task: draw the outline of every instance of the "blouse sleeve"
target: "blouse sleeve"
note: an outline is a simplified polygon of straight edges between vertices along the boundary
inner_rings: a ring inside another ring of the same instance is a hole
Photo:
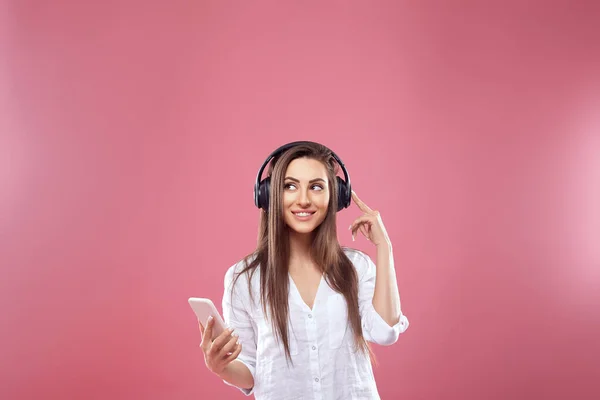
[[[398,339],[399,335],[405,331],[409,327],[409,322],[406,316],[400,310],[399,317],[399,322],[391,327],[377,312],[372,303],[374,293],[376,276],[376,266],[368,255],[364,254],[360,254],[356,263],[359,264],[357,270],[359,274],[359,308],[361,317],[363,333],[366,340],[380,345],[387,346],[394,344]]]
[[[227,326],[235,329],[235,333],[239,334],[239,340],[242,346],[242,350],[236,359],[247,366],[254,379],[256,366],[256,344],[254,327],[250,315],[245,306],[248,303],[249,297],[246,278],[242,275],[236,282],[232,298],[232,286],[234,277],[235,265],[226,272],[224,283],[225,288],[222,303],[224,321]],[[237,387],[247,396],[253,394],[254,388],[248,389]],[[224,380],[222,381],[230,386],[235,386]]]

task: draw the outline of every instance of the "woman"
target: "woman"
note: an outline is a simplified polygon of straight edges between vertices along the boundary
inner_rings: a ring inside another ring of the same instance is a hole
[[[223,298],[223,317],[229,328],[211,343],[210,339],[214,322],[209,319],[206,328],[200,323],[203,351],[207,367],[227,384],[238,388],[246,395],[254,394],[256,399],[379,399],[371,364],[371,352],[367,342],[391,346],[410,324],[402,312],[394,268],[391,243],[378,212],[372,210],[351,191],[349,177],[341,159],[325,146],[312,142],[295,142],[281,147],[271,154],[260,169],[255,190],[255,201],[261,210],[258,244],[254,252],[228,269],[225,278],[225,292]],[[336,212],[351,205],[351,198],[363,213],[350,226],[352,239],[359,230],[376,248],[376,263],[360,251],[341,247],[336,236]],[[270,159],[269,177],[260,182],[261,173]],[[342,167],[346,180],[337,177],[337,165]]]

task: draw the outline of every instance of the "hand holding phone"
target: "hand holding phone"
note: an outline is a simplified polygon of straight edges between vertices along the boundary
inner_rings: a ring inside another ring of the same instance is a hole
[[[242,349],[241,343],[239,343],[237,335],[233,333],[233,329],[226,328],[225,324],[210,299],[190,298],[189,302],[198,317],[200,330],[202,336],[202,340],[200,346],[204,354],[205,362],[209,370],[217,375],[221,375],[227,366],[238,357]],[[206,321],[206,326],[203,325],[201,317]]]
[[[201,324],[206,324],[211,316],[215,321],[211,330],[211,335],[210,339],[213,340],[225,331],[226,325],[211,299],[205,298],[196,298],[192,297],[187,300]],[[202,326],[206,328],[206,325]]]

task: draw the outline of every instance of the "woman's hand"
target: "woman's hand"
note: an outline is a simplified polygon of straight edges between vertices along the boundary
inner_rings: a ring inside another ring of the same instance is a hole
[[[357,230],[360,230],[363,235],[370,241],[377,246],[384,245],[390,245],[390,240],[384,226],[379,212],[371,209],[361,200],[358,197],[354,191],[352,191],[352,198],[354,202],[364,214],[358,218],[351,224],[349,228],[352,232],[353,241]]]
[[[213,341],[211,341],[213,327],[215,322],[213,318],[209,317],[208,321],[205,328],[199,323],[202,339],[200,346],[203,351],[206,365],[210,371],[220,376],[229,364],[239,356],[243,346],[239,343],[237,335],[233,334],[233,329],[227,329],[222,333]]]

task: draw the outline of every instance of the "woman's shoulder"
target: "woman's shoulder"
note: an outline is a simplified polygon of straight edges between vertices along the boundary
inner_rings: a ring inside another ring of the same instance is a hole
[[[248,270],[247,268],[256,258],[256,254],[251,254],[229,266],[225,274],[225,285],[227,289],[231,289],[231,285],[247,287],[249,279],[251,279],[253,284],[256,282],[260,273],[260,268],[256,268],[252,270]]]
[[[359,277],[361,277],[375,265],[369,255],[362,251],[354,248],[344,247],[343,251],[354,266],[358,273]]]

